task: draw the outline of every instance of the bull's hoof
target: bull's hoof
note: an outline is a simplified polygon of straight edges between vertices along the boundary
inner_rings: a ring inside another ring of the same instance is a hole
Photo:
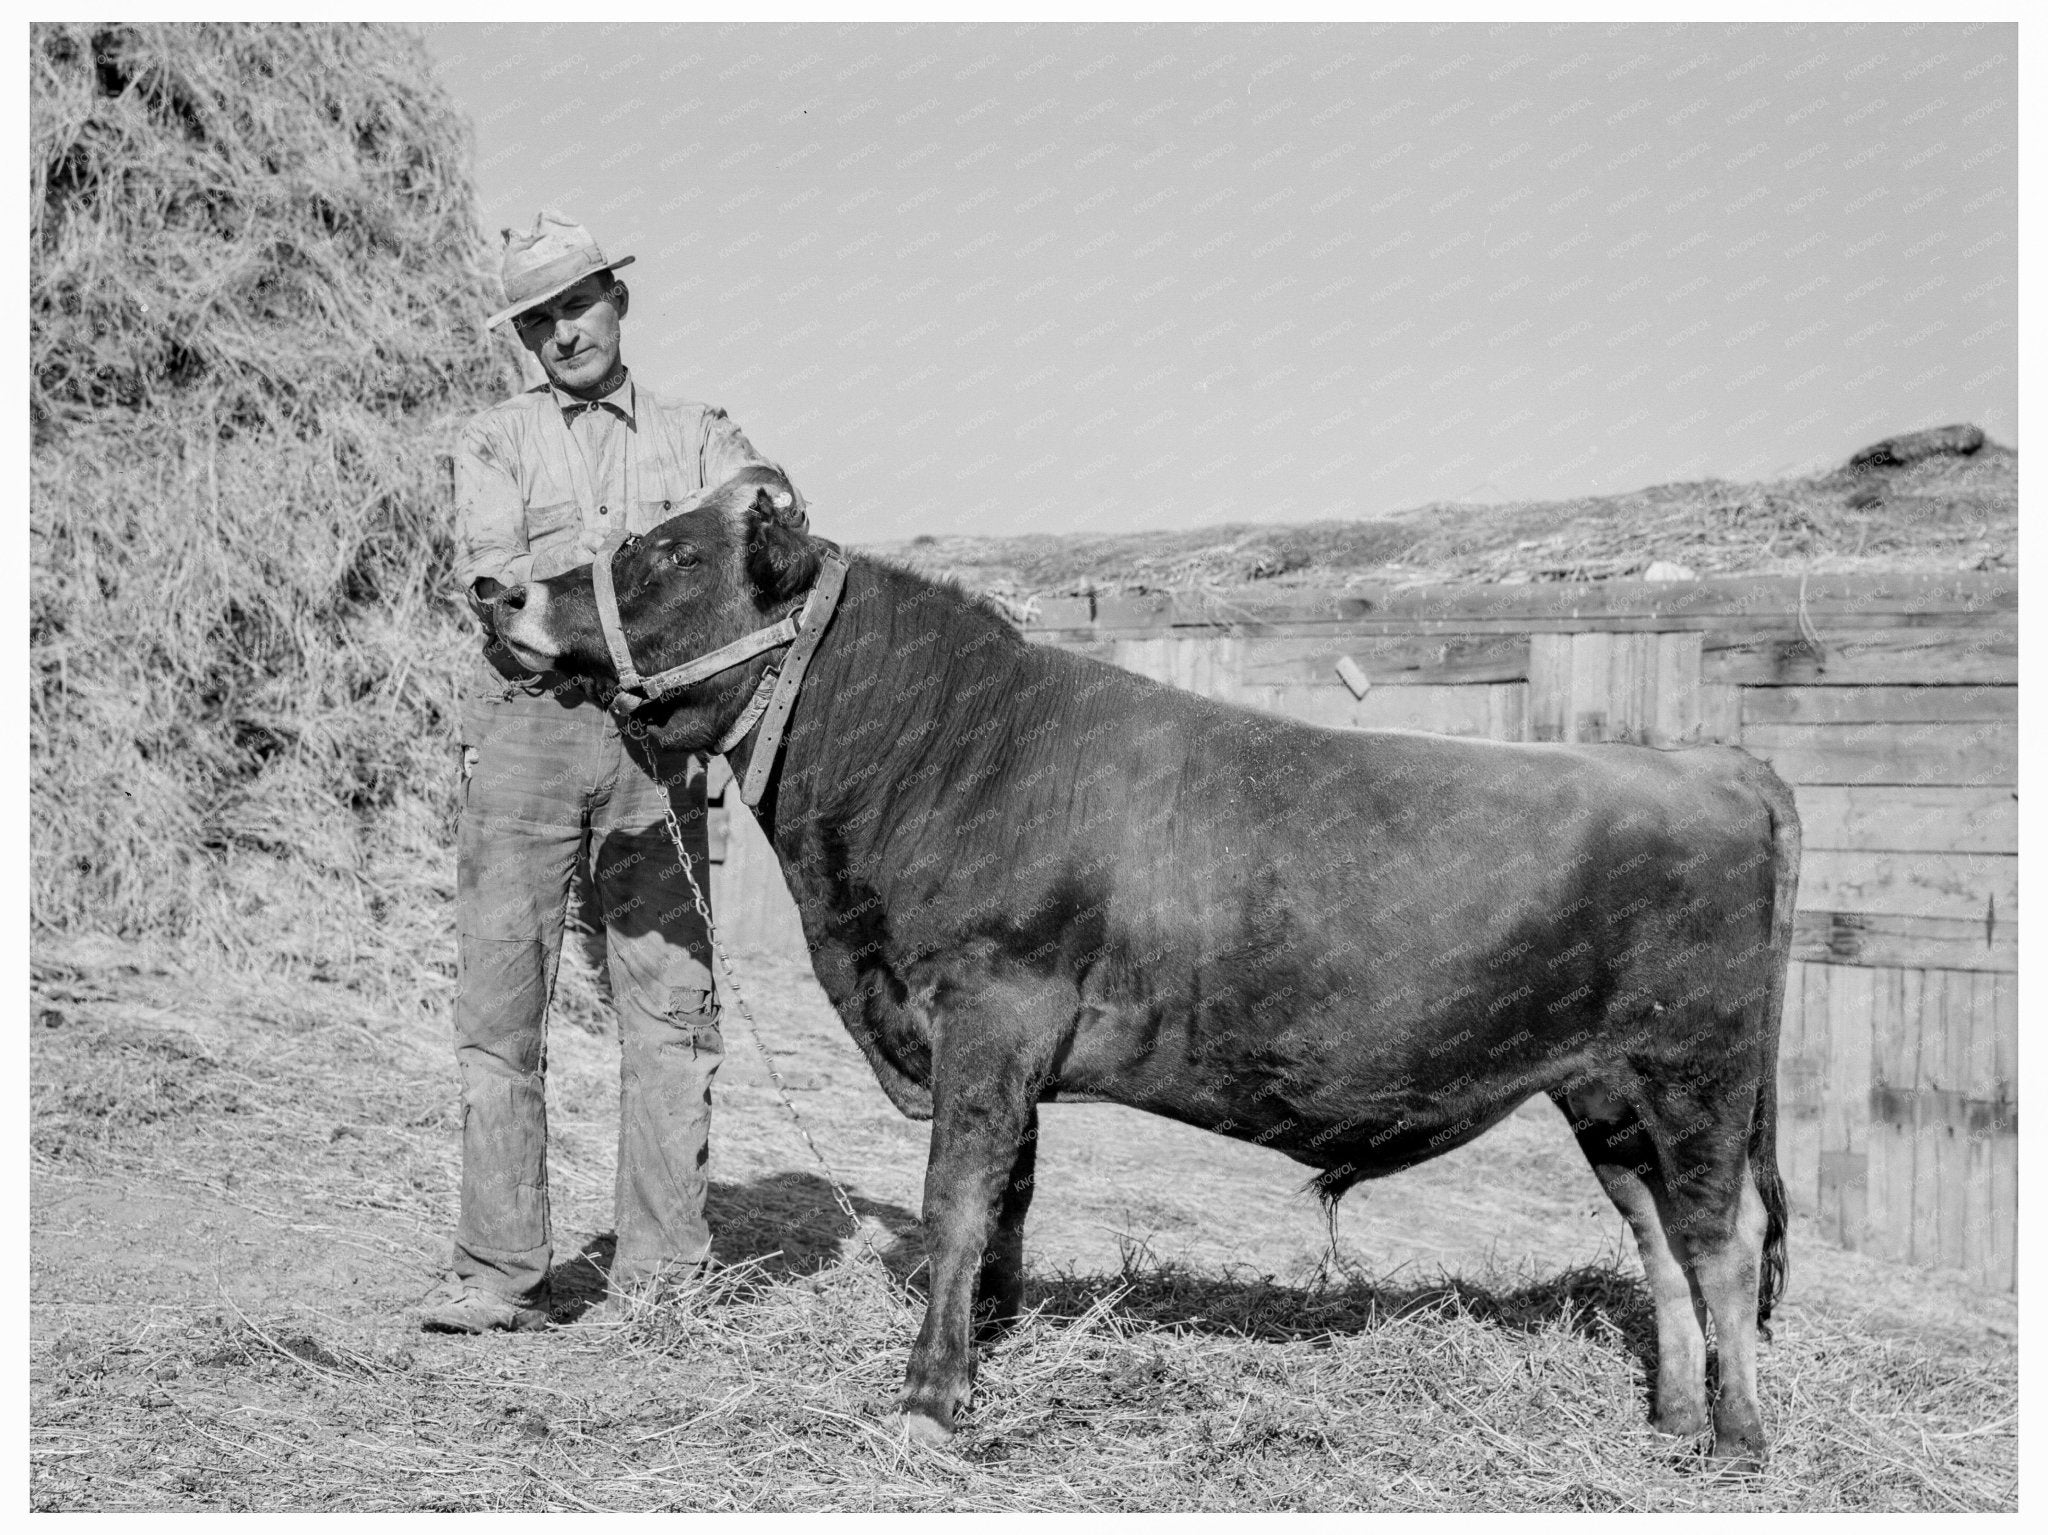
[[[1718,1436],[1712,1452],[1711,1471],[1715,1476],[1736,1479],[1759,1478],[1763,1473],[1767,1453],[1761,1444],[1743,1440],[1722,1440]]]
[[[1658,1434],[1677,1439],[1695,1439],[1708,1428],[1708,1414],[1704,1402],[1678,1404],[1668,1409],[1660,1408],[1651,1418],[1651,1428]]]
[[[954,1438],[956,1430],[948,1423],[944,1423],[928,1411],[907,1405],[885,1417],[884,1423],[892,1432],[900,1434],[910,1443],[942,1448]]]

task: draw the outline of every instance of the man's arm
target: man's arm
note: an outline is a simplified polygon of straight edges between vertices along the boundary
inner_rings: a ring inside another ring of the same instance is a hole
[[[463,435],[454,454],[456,497],[456,580],[474,607],[473,590],[478,580],[491,579],[508,586],[523,586],[530,580],[532,557],[527,545],[524,504],[515,476],[502,460],[494,435],[473,424]]]

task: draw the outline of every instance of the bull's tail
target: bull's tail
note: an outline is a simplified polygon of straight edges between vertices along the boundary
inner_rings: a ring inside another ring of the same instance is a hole
[[[1800,823],[1792,791],[1767,766],[1755,776],[1768,814],[1775,870],[1771,931],[1771,981],[1756,1052],[1757,1090],[1748,1148],[1752,1175],[1767,1216],[1759,1278],[1757,1321],[1762,1336],[1770,1338],[1769,1320],[1776,1303],[1782,1298],[1789,1273],[1786,1193],[1777,1162],[1777,1064],[1785,989],[1788,977],[1802,846]]]

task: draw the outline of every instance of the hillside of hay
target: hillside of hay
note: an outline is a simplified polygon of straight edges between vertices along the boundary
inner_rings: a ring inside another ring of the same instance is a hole
[[[448,596],[452,430],[466,415],[517,385],[517,372],[476,327],[495,301],[474,214],[468,131],[436,83],[421,40],[396,29],[357,26],[37,24],[30,32],[31,609],[32,913],[37,933],[81,927],[213,944],[266,962],[334,967],[363,957],[440,901],[453,793],[445,742],[468,622]]]
[[[2017,567],[2017,453],[1986,441],[1972,453],[1935,453],[1905,465],[1844,466],[1826,474],[1748,484],[1713,480],[1660,485],[1620,495],[1494,505],[1433,504],[1380,517],[1280,525],[1231,523],[1181,531],[1007,536],[928,536],[867,546],[874,552],[982,590],[1019,598],[1201,587],[1391,585],[1640,578],[1653,562],[1675,563],[1702,577],[1870,571],[2010,570]]]

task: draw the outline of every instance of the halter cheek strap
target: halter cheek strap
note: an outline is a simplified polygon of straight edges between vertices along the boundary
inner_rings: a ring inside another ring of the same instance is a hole
[[[752,809],[764,793],[804,676],[836,609],[849,565],[842,551],[823,540],[819,571],[800,611],[792,611],[772,625],[750,633],[706,655],[645,678],[634,667],[620,618],[612,571],[613,557],[634,538],[616,537],[608,541],[593,564],[593,588],[601,628],[620,681],[610,707],[628,716],[646,703],[727,670],[767,650],[789,644],[788,654],[765,671],[745,709],[716,744],[715,751],[725,755],[757,727],[761,730],[739,789],[744,803]]]
[[[612,706],[620,713],[632,713],[643,704],[727,670],[765,651],[794,641],[798,635],[801,620],[794,611],[772,625],[752,632],[704,656],[650,676],[643,676],[635,667],[621,621],[612,567],[615,554],[638,539],[617,536],[607,541],[592,564],[593,591],[601,629],[620,684]]]

